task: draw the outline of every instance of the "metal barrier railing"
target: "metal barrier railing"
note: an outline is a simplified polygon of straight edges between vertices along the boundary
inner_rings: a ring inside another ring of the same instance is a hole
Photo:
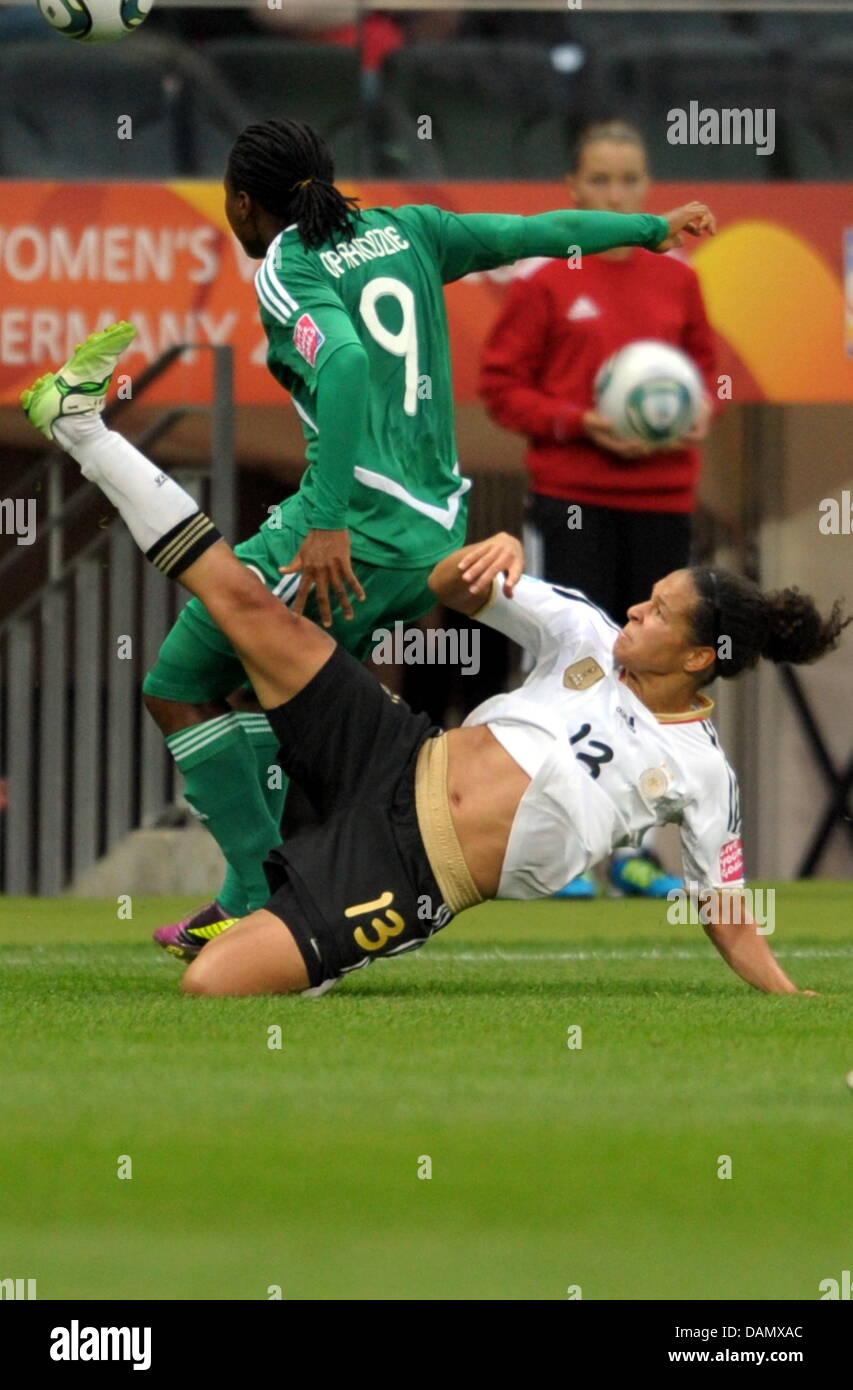
[[[58,485],[49,482],[63,463],[61,454],[54,450],[18,483],[17,494],[47,478],[48,513],[39,542],[48,546],[46,581],[0,624],[0,776],[5,776],[7,807],[0,819],[0,891],[10,894],[56,894],[138,825],[150,825],[175,798],[173,768],[159,732],[141,704],[141,682],[175,616],[180,595],[146,564],[120,521],[111,522],[69,559],[62,554],[69,523],[79,518],[96,490],[86,482],[63,503]],[[188,414],[203,411],[211,418],[211,469],[172,471],[213,515],[226,537],[235,532],[233,355],[231,347],[185,344],[169,350],[134,381],[134,402],[186,351],[203,346],[214,354],[213,405],[173,410],[154,421],[134,442],[146,453]],[[129,403],[119,400],[104,413],[110,425]],[[0,562],[0,581],[19,557],[15,549]]]

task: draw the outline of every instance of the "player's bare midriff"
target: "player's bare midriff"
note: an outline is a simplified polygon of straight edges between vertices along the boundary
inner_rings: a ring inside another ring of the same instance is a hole
[[[494,897],[497,891],[511,828],[520,802],[531,780],[499,743],[486,725],[450,730],[447,735],[448,747],[447,787],[451,813],[463,856],[476,886],[484,898]]]

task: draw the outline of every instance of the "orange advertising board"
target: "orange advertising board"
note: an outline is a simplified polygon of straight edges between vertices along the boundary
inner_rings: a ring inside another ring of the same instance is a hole
[[[235,350],[237,400],[242,404],[276,404],[283,394],[265,368],[265,345],[252,280],[257,264],[248,260],[226,227],[220,185],[203,183],[67,183],[4,181],[0,223],[0,404],[11,404],[35,375],[62,360],[86,334],[117,318],[130,318],[140,334],[127,356],[128,372],[139,371],[175,342],[231,343]],[[696,196],[708,202],[719,216],[719,235],[689,248],[718,338],[719,370],[732,378],[732,400],[786,402],[853,401],[853,205],[849,185],[812,184],[662,185],[655,186],[653,211],[663,211]],[[565,205],[565,188],[559,183],[346,184],[365,206],[423,201],[460,211],[502,211],[530,214]],[[447,289],[458,400],[475,400],[479,351],[514,270],[475,274]],[[191,354],[149,393],[151,399],[168,405],[208,401],[211,367],[206,353]]]

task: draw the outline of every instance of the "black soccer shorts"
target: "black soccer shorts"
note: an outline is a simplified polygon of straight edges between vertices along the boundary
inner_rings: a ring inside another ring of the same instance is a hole
[[[303,954],[312,988],[328,987],[340,977],[375,960],[419,947],[452,918],[432,871],[419,830],[415,802],[415,768],[424,741],[441,733],[425,714],[415,714],[340,646],[327,663],[295,697],[266,714],[280,744],[278,762],[311,801],[321,823],[298,832],[270,854],[264,866],[272,896],[265,906],[288,926]]]

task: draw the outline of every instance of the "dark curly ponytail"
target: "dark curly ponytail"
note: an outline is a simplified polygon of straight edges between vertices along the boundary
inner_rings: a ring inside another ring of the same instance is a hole
[[[328,145],[309,125],[289,120],[269,120],[248,126],[237,139],[229,155],[226,176],[234,191],[245,192],[263,208],[286,223],[295,222],[305,246],[317,246],[334,234],[354,235],[358,199],[344,196],[334,185],[334,161]]]
[[[805,664],[813,662],[837,646],[842,630],[853,620],[853,616],[842,617],[842,604],[836,600],[828,617],[822,617],[812,598],[793,587],[765,594],[751,581],[729,572],[705,567],[692,567],[690,573],[699,598],[691,614],[691,641],[698,645],[712,646],[719,655],[702,683],[707,684],[716,677],[731,678],[755,666],[761,656],[777,663]]]

